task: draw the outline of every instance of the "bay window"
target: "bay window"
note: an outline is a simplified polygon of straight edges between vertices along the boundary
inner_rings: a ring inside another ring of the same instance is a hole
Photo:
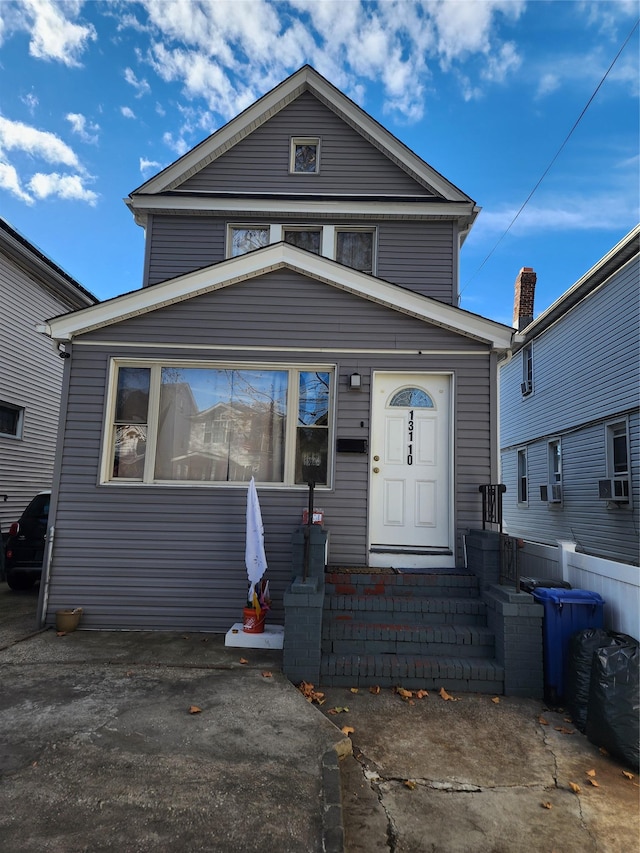
[[[329,485],[330,414],[334,371],[328,367],[260,366],[168,363],[114,362],[110,441],[104,467],[104,480],[152,483],[196,482],[217,483],[246,483],[254,476],[257,482],[286,485],[304,484],[311,480],[318,486]]]

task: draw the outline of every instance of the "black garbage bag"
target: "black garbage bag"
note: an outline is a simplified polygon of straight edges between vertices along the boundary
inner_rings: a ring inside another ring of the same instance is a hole
[[[618,758],[636,771],[640,771],[640,649],[635,639],[623,644],[603,647],[596,650],[593,655],[587,715],[586,733],[589,740],[597,746],[605,748],[611,756]]]
[[[569,642],[567,662],[567,672],[565,690],[565,698],[566,706],[576,727],[584,734],[586,730],[587,713],[593,654],[598,648],[613,644],[613,640],[608,631],[601,628],[587,628],[571,635]]]

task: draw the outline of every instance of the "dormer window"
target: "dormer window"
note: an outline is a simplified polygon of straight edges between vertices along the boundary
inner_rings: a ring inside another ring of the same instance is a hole
[[[320,142],[319,138],[304,137],[291,138],[290,165],[290,172],[296,174],[317,174],[319,171],[320,159]]]

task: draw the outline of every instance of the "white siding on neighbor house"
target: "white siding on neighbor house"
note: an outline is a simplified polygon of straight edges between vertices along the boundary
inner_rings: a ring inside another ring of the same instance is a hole
[[[579,549],[598,556],[637,564],[639,559],[640,504],[640,417],[639,413],[640,365],[637,322],[639,303],[637,256],[554,324],[533,338],[533,393],[524,398],[521,393],[522,353],[516,353],[511,362],[500,370],[501,408],[501,480],[507,487],[504,503],[505,528],[512,535],[554,545],[559,538],[576,542]],[[606,422],[627,419],[628,425],[632,501],[628,507],[610,505],[599,498],[598,481],[609,476],[606,461]],[[540,497],[540,486],[549,483],[548,441],[560,438],[562,451],[562,504],[544,503]],[[527,448],[528,472],[528,505],[517,505],[517,450]]]
[[[147,486],[116,483],[98,485],[106,387],[110,357],[335,364],[337,385],[335,438],[369,438],[371,373],[375,370],[452,371],[455,391],[455,486],[458,497],[456,525],[460,530],[480,523],[481,504],[478,485],[489,481],[491,466],[490,388],[493,358],[485,345],[291,272],[280,271],[82,335],[74,345],[66,429],[62,448],[60,490],[56,517],[49,616],[61,607],[84,606],[87,627],[130,627],[181,630],[226,631],[239,617],[247,587],[244,563],[246,488],[217,486]],[[335,453],[333,488],[316,492],[316,505],[324,508],[331,561],[342,565],[365,565],[367,553],[366,531],[369,460],[368,454]],[[307,503],[306,488],[269,488],[258,485],[274,604],[273,621],[282,622],[282,595],[291,579],[291,536]],[[363,377],[362,391],[349,390],[346,379],[355,370]],[[326,352],[309,352],[309,347],[324,347]]]
[[[51,486],[59,415],[63,368],[63,363],[50,339],[36,331],[35,325],[67,311],[66,305],[32,279],[4,255],[0,253],[0,401],[25,408],[22,439],[0,437],[0,494],[8,493],[7,503],[0,502],[0,525],[5,534],[9,524],[17,519],[36,492]]]

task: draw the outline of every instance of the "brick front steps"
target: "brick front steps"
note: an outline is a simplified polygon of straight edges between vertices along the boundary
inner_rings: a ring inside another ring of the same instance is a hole
[[[325,576],[325,594],[322,631],[321,684],[329,686],[402,686],[408,688],[440,689],[487,693],[503,693],[504,669],[495,660],[495,638],[486,625],[486,607],[479,597],[477,578],[465,570],[431,570],[424,573],[334,569],[329,567]]]

